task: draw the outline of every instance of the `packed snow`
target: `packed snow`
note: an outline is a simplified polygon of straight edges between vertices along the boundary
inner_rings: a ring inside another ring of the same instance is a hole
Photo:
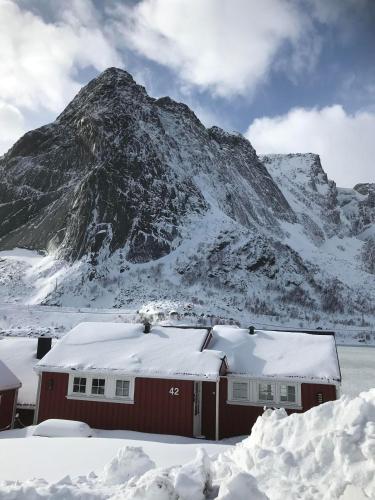
[[[339,381],[341,378],[336,349],[334,335],[319,335],[296,332],[264,331],[257,331],[251,336],[248,329],[242,329],[235,326],[220,325],[213,328],[213,340],[210,344],[210,348],[227,353],[228,362],[228,370],[230,374],[258,377],[289,377],[305,379],[318,379],[328,381]]]
[[[325,403],[304,413],[287,416],[285,409],[267,410],[257,421],[250,436],[235,446],[230,446],[216,456],[205,449],[206,443],[195,443],[196,456],[185,462],[175,456],[175,463],[164,464],[157,459],[158,452],[147,448],[147,443],[125,443],[100,471],[82,474],[77,477],[78,467],[75,474],[63,477],[63,470],[59,468],[61,448],[60,443],[66,443],[63,454],[68,455],[73,463],[85,444],[87,456],[100,454],[100,439],[48,439],[42,438],[0,439],[1,458],[4,462],[0,470],[1,477],[8,472],[7,480],[0,482],[0,499],[19,500],[34,498],[95,499],[135,499],[164,500],[217,498],[223,500],[243,500],[249,498],[257,500],[350,500],[360,500],[375,497],[375,388],[352,399],[345,396],[338,401]],[[38,460],[49,461],[49,468],[55,468],[55,479],[32,479],[24,480],[25,470],[21,481],[9,480],[20,468],[21,448],[17,448],[17,442],[27,442],[32,458],[30,465]],[[164,461],[173,449],[155,441],[152,446],[163,449]],[[183,453],[183,443],[176,446]],[[57,469],[61,475],[57,481]],[[216,453],[221,449],[217,443]],[[54,449],[54,460],[50,459]],[[197,449],[201,444],[203,449]]]
[[[64,371],[72,369],[90,371],[114,371],[128,375],[156,376],[171,377],[175,376],[179,378],[217,380],[224,355],[217,351],[202,350],[208,334],[206,329],[185,329],[170,327],[153,326],[148,334],[144,334],[144,325],[140,324],[112,323],[100,323],[89,322],[79,324],[57,342],[56,346],[35,366],[38,371]],[[168,353],[168,363],[166,363],[166,353]]]

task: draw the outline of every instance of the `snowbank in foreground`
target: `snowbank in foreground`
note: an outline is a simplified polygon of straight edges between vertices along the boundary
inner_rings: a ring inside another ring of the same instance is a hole
[[[329,500],[341,497],[349,484],[364,492],[370,498],[375,498],[375,388],[352,399],[343,396],[339,401],[327,403],[302,414],[294,414],[287,417],[284,410],[267,410],[254,426],[251,436],[232,449],[220,455],[214,465],[215,479],[224,488],[227,482],[233,482],[237,474],[242,482],[241,475],[245,471],[255,477],[262,491],[272,499],[296,498]]]
[[[287,416],[284,410],[267,411],[256,423],[251,436],[236,446],[219,455],[216,459],[210,459],[204,450],[199,451],[195,460],[185,465],[166,469],[157,467],[141,448],[127,447],[121,450],[99,476],[93,473],[73,480],[67,477],[56,483],[39,480],[0,483],[0,499],[12,500],[56,498],[73,499],[135,499],[164,500],[217,498],[221,500],[285,500],[304,499],[335,500],[360,500],[375,497],[375,388],[353,399],[344,396],[339,401],[327,403],[302,414]]]

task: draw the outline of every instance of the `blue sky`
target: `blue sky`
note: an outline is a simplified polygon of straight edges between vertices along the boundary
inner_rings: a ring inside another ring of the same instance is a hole
[[[0,153],[5,151],[25,131],[53,120],[83,84],[109,66],[118,66],[128,70],[154,96],[168,95],[189,105],[206,125],[216,124],[226,129],[239,131],[246,135],[259,153],[315,152],[321,155],[323,166],[329,175],[338,185],[350,187],[358,182],[375,181],[375,0],[231,0],[146,0],[132,1],[106,0],[0,0]]]

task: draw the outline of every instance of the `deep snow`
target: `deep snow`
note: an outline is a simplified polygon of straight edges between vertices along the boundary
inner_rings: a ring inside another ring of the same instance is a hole
[[[120,450],[98,474],[92,473],[77,477],[66,476],[58,481],[31,479],[19,482],[7,481],[0,483],[0,499],[13,500],[51,498],[78,499],[135,499],[164,500],[217,498],[228,500],[286,500],[359,500],[375,497],[375,388],[352,399],[345,396],[338,401],[325,403],[303,414],[294,414],[288,417],[284,409],[266,411],[257,421],[250,436],[235,446],[227,449],[215,457],[209,457],[205,450],[198,450],[195,459],[182,465],[166,466],[158,463],[156,456],[161,450],[163,458],[172,458],[163,444],[153,443],[156,454],[147,451],[147,443],[129,444]],[[73,464],[84,447],[92,457],[101,454],[100,439],[63,439],[26,438],[0,440],[2,465],[15,470],[21,468],[17,459],[23,448],[17,448],[17,443],[28,443],[31,464],[39,459],[48,460],[49,468],[57,467],[62,455],[67,455]],[[178,454],[182,451],[184,445],[177,445]],[[59,444],[64,442],[66,446],[63,450]],[[223,445],[215,444],[216,451]],[[58,459],[51,460],[52,454]]]

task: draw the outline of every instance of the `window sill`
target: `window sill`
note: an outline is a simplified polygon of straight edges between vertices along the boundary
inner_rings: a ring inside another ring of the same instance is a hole
[[[261,407],[276,408],[295,409],[297,410],[302,409],[302,406],[298,404],[285,404],[267,401],[263,402],[241,401],[227,400],[225,404],[232,405],[246,406]]]
[[[129,404],[135,404],[134,400],[129,399],[115,398],[110,398],[90,396],[78,396],[70,394],[66,396],[66,399],[71,400],[85,401],[98,402],[112,403]]]

